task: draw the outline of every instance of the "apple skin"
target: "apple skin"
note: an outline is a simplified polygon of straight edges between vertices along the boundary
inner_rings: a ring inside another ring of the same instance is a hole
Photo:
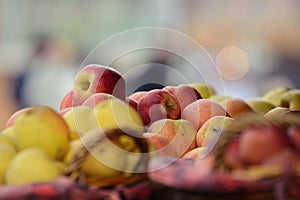
[[[292,145],[284,129],[270,125],[265,127],[253,127],[244,129],[241,134],[240,139],[239,151],[240,157],[244,162],[244,163],[248,165],[257,164],[261,164],[264,160],[273,155],[274,155],[287,148],[292,148]]]
[[[182,111],[186,106],[195,101],[202,98],[198,91],[190,85],[181,84],[175,87],[173,86],[168,86],[163,89],[169,92],[175,96],[180,104],[181,110]]]
[[[211,145],[215,145],[216,141],[217,141],[224,130],[228,128],[234,123],[237,121],[232,118],[224,116],[215,116],[213,117],[212,117],[205,122],[198,131],[196,137],[197,145],[198,147],[202,147],[203,146],[208,147]]]
[[[107,99],[116,98],[113,95],[105,93],[96,93],[92,95],[87,98],[82,104],[82,106],[86,106],[92,108],[93,108],[99,103]]]
[[[181,111],[180,110],[180,105],[177,99],[172,95],[168,92],[161,89],[155,89],[146,93],[140,100],[138,104],[138,111],[140,114],[142,118],[145,125],[148,125],[158,120],[167,118],[172,119],[178,119],[180,116]]]
[[[139,91],[132,93],[128,98],[133,100],[137,102],[138,103],[142,97],[144,95],[148,92],[146,91]]]
[[[68,107],[70,108],[66,108],[64,109],[59,111],[59,113],[62,117],[63,116],[72,109],[76,107]]]
[[[185,120],[179,119],[175,120],[171,119],[163,119],[156,121],[149,126],[148,132],[158,134],[163,136],[167,139],[170,144],[175,147],[177,154],[176,152],[177,157],[181,157],[182,156],[187,152],[197,147],[196,142],[196,131],[192,124],[189,122]]]
[[[191,158],[198,159],[204,155],[206,153],[207,147],[199,147],[195,148],[189,151],[183,155],[183,158]]]
[[[60,111],[64,110],[65,108],[69,108],[73,107],[73,90],[69,90],[71,91],[68,91],[61,102],[60,107]]]
[[[73,95],[73,106],[77,106],[82,104],[88,97],[96,93],[107,93],[112,95],[124,101],[125,101],[125,80],[119,72],[112,68],[105,66],[93,64],[90,64],[81,69],[78,73],[76,77],[74,82]]]
[[[197,90],[202,97],[203,99],[207,99],[208,98],[211,96],[216,95],[217,92],[216,91],[214,87],[210,85],[204,83],[196,82],[192,82],[194,83],[189,84]]]
[[[289,136],[291,142],[295,148],[299,155],[300,155],[300,127],[291,127],[289,128],[288,128],[287,132],[288,138]]]
[[[232,98],[228,99],[225,99],[223,103],[224,105],[224,107],[229,115],[233,118],[235,119],[239,119],[239,118],[244,116],[246,114],[255,113],[253,109],[242,99],[238,98]]]
[[[263,116],[267,119],[271,121],[273,121],[275,118],[275,120],[282,117],[284,118],[285,114],[289,112],[290,111],[289,108],[281,107],[276,107],[274,108],[266,113],[266,114]]]
[[[128,97],[126,97],[126,103],[127,103],[137,111],[138,104],[135,100],[131,99]]]
[[[158,156],[165,156],[176,157],[177,153],[176,154],[176,150],[171,144],[170,146],[169,142],[166,137],[163,136],[163,135],[152,133],[146,132],[148,133],[144,133],[143,135],[146,140],[150,145],[150,152],[158,153]]]
[[[185,108],[182,113],[181,118],[191,122],[198,131],[202,125],[209,119],[214,116],[227,116],[231,117],[229,115],[223,107],[219,104],[209,99],[197,99],[199,100],[193,102],[186,107]]]
[[[224,153],[224,163],[228,166],[233,169],[243,169],[245,165],[241,158],[239,150],[240,142],[240,138],[236,138],[232,140],[231,140],[227,146]]]
[[[30,110],[32,110],[32,108],[30,107],[26,108],[24,108],[17,111],[12,114],[9,118],[6,123],[5,128],[9,128],[9,127],[13,126],[16,119],[21,113],[26,112]]]
[[[49,107],[45,106],[38,106],[21,113],[16,119],[13,127],[14,131],[13,137],[18,150],[34,147],[41,148],[46,152],[53,158],[57,159],[61,159],[64,155],[68,149],[68,145],[70,140],[70,132],[69,128],[67,124],[61,115],[56,111]]]
[[[86,134],[91,131],[94,124],[92,124],[93,122],[92,117],[92,108],[85,106],[82,105],[80,106],[73,107],[66,112],[65,114],[64,112],[63,118],[67,124],[69,128],[70,132],[70,140],[74,140],[83,135]]]

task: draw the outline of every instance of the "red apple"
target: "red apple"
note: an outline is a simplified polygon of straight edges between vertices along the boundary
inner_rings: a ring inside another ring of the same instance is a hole
[[[157,121],[156,121],[149,126],[148,132],[158,134],[163,136],[167,139],[170,144],[175,147],[177,153],[177,157],[181,157],[182,156],[187,152],[197,147],[196,140],[196,133],[197,133],[193,125],[189,122],[185,120],[179,119],[175,120],[171,119],[162,119]]]
[[[168,141],[164,136],[158,134],[152,133],[144,133],[143,135],[150,145],[150,153],[153,152],[158,153],[159,156],[165,156],[176,157],[176,150]]]
[[[224,153],[224,163],[228,166],[233,169],[242,169],[244,168],[244,164],[240,156],[239,148],[240,144],[240,138],[236,138],[232,140],[231,140],[227,146]]]
[[[168,86],[163,89],[169,92],[175,96],[180,104],[181,110],[182,111],[186,106],[195,101],[202,98],[201,96],[197,90],[191,86],[183,84],[182,84],[175,87],[173,86]]]
[[[73,93],[73,106],[81,105],[88,97],[96,93],[106,93],[111,94],[116,97],[124,101],[125,101],[125,80],[119,72],[112,68],[104,66],[93,64],[86,66],[79,71],[75,79]]]
[[[110,94],[104,93],[96,93],[92,95],[87,98],[82,104],[84,106],[86,106],[92,108],[94,107],[99,103],[107,99],[115,98],[114,97],[114,96]]]
[[[175,96],[175,90],[176,86],[167,86],[162,89],[170,93]]]
[[[142,97],[143,95],[147,93],[147,91],[137,91],[139,92],[135,92],[128,97],[129,98],[137,102],[138,103]]]
[[[63,108],[65,109],[60,110],[59,114],[62,116],[64,115],[73,108],[75,107],[69,107],[67,108]]]
[[[254,110],[247,104],[245,100],[238,98],[232,98],[228,99],[225,99],[223,103],[225,108],[227,112],[232,118],[237,119],[244,116],[245,114],[254,113]]]
[[[240,138],[240,143],[239,147],[240,155],[241,159],[248,165],[255,164],[260,164],[266,159],[271,156],[276,154],[283,150],[292,146],[286,134],[285,130],[278,127],[272,126],[266,126],[264,127],[255,127],[247,128],[242,131]]]
[[[148,125],[160,119],[168,118],[171,119],[178,119],[180,116],[181,110],[180,112],[180,107],[179,103],[175,97],[166,91],[165,91],[161,89],[155,89],[146,93],[140,100],[138,104],[138,111],[140,114],[142,118],[145,125]]]
[[[182,112],[181,117],[183,119],[190,121],[194,126],[198,131],[202,125],[209,119],[214,116],[229,116],[223,107],[219,104],[209,99],[199,99],[186,106]]]
[[[12,114],[7,121],[6,124],[5,128],[7,128],[13,126],[14,123],[17,117],[22,113],[29,110],[32,110],[32,108],[30,107],[26,108],[24,108],[17,111]]]
[[[127,103],[136,110],[137,110],[138,104],[135,100],[131,99],[128,97],[126,97],[126,103]]]
[[[69,108],[73,107],[73,90],[69,90],[71,91],[68,91],[61,102],[60,109],[60,111],[64,110],[65,108]]]
[[[195,148],[189,151],[183,155],[183,158],[191,158],[198,159],[204,156],[205,156],[207,149],[207,147],[198,147],[196,148]]]
[[[291,142],[299,154],[300,156],[300,127],[290,127],[287,131],[287,133],[289,137]]]

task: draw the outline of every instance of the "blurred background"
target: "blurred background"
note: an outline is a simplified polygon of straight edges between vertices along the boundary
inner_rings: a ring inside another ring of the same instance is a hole
[[[155,0],[151,1],[141,0],[126,1],[122,0],[52,1],[48,0],[42,1],[26,0],[28,1],[0,0],[0,131],[12,113],[21,108],[36,105],[47,105],[59,111],[60,103],[66,92],[72,88],[73,81],[78,70],[84,59],[95,46],[111,36],[125,30],[143,27],[162,27],[176,30],[183,33],[192,38],[205,48],[213,61],[217,64],[223,83],[224,91],[228,95],[245,99],[263,94],[268,89],[279,86],[300,87],[300,1],[294,0],[272,0],[255,1],[247,0],[209,1]],[[188,68],[185,63],[166,53],[150,52],[136,55],[140,59],[139,64],[154,62],[161,64],[166,64],[178,70]],[[132,55],[116,63],[129,68],[133,66],[136,56]],[[219,89],[219,85],[214,85],[214,78],[204,77],[207,82]],[[172,76],[165,75],[163,78],[172,80]],[[193,56],[193,48],[186,51]],[[207,65],[203,61],[202,68]],[[140,78],[146,74],[139,74]]]

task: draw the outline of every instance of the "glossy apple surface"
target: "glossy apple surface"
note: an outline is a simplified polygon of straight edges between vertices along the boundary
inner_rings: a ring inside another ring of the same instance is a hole
[[[167,118],[172,119],[178,119],[180,116],[181,110],[180,112],[180,107],[179,103],[175,97],[168,92],[160,89],[156,89],[148,92],[144,95],[143,96],[138,104],[138,111],[140,114],[142,118],[145,125],[148,125],[158,120]]]
[[[125,101],[125,80],[119,72],[112,68],[104,66],[93,64],[86,66],[78,72],[74,82],[73,101],[74,106],[80,105],[90,96],[96,93],[107,93],[112,95],[124,101]]]

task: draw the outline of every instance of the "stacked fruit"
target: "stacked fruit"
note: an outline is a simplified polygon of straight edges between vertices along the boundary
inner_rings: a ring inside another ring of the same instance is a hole
[[[0,135],[0,151],[1,157],[0,184],[22,184],[53,180],[61,175],[68,175],[93,183],[97,186],[115,185],[121,182],[132,174],[146,172],[148,158],[143,153],[150,151],[155,155],[179,158],[200,158],[205,157],[216,143],[220,142],[221,133],[243,119],[245,115],[264,113],[266,118],[271,119],[273,115],[277,116],[298,108],[298,90],[279,89],[272,91],[260,98],[245,100],[219,95],[212,87],[202,83],[183,84],[176,86],[167,86],[161,89],[155,89],[148,91],[136,92],[126,97],[126,83],[121,74],[112,68],[98,65],[86,65],[77,75],[74,81],[74,88],[68,92],[62,101],[59,112],[44,106],[26,108],[15,113],[7,122],[7,127]],[[282,135],[279,130],[272,128],[263,130],[264,136],[256,137],[256,129],[248,134],[244,134],[247,142],[233,143],[224,162],[233,167],[244,167],[244,163],[256,164],[260,162],[259,154],[253,154],[253,149],[258,144],[263,146],[268,141],[274,141],[274,148],[263,155],[263,159],[267,155],[277,153],[276,149],[294,146],[297,151],[292,155],[299,160],[299,129],[289,129],[289,138],[275,138]],[[240,161],[241,154],[250,159]],[[251,144],[251,137],[256,139]],[[274,97],[279,98],[281,99],[274,101]]]

